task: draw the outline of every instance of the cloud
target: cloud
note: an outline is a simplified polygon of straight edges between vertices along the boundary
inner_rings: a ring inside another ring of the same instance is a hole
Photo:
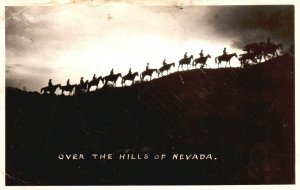
[[[233,38],[232,45],[238,48],[242,48],[245,44],[260,41],[266,41],[267,36],[272,38],[270,39],[277,41],[277,43],[282,42],[289,44],[294,43],[294,6],[287,5],[273,6],[222,6],[210,7],[210,14],[207,15],[208,23],[212,24],[215,28],[215,32],[224,37],[225,38]]]

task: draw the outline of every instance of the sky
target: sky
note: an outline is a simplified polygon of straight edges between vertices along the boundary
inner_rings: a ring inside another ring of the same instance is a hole
[[[98,6],[72,5],[65,6],[15,7],[5,7],[5,60],[6,86],[21,88],[31,91],[38,91],[47,84],[50,77],[54,83],[65,85],[68,78],[72,84],[79,83],[80,77],[91,81],[93,74],[107,76],[113,67],[115,73],[127,74],[129,68],[140,73],[145,70],[146,62],[150,62],[150,68],[159,68],[165,58],[167,63],[176,62],[176,67],[171,70],[176,72],[178,63],[185,53],[199,57],[199,53],[202,48],[205,55],[210,54],[212,58],[207,61],[209,68],[216,68],[215,57],[221,55],[225,46],[228,53],[242,53],[242,48],[249,43],[264,41],[270,36],[272,42],[282,43],[286,50],[294,41],[294,6],[191,6],[180,8],[173,6],[140,6],[136,4],[122,3],[108,3]],[[232,58],[232,66],[239,66],[237,58]]]

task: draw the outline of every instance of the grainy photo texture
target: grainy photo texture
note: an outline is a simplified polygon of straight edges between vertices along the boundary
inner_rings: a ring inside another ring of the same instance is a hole
[[[9,6],[5,7],[5,52],[6,114],[5,118],[6,156],[6,186],[41,185],[45,186],[62,185],[218,185],[295,184],[295,146],[294,5],[252,6],[143,6],[135,4],[109,2],[100,6],[29,6],[23,7]]]

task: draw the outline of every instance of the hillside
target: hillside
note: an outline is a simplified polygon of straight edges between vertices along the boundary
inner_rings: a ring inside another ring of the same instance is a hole
[[[117,88],[105,88],[88,94],[75,96],[54,96],[6,88],[6,161],[7,185],[117,185],[180,184],[288,184],[295,183],[294,165],[295,133],[294,58],[285,55],[244,69],[237,68],[193,70],[174,73],[161,78],[127,87]],[[217,156],[217,160],[194,161],[154,160],[97,160],[62,161],[57,159],[57,155],[64,153],[111,153],[115,154],[127,152],[136,154],[177,153],[211,153]]]

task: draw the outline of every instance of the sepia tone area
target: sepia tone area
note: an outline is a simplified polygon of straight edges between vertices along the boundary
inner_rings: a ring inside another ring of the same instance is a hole
[[[7,7],[6,12],[6,157],[6,186],[49,185],[224,185],[295,184],[295,72],[294,37],[294,6],[228,6],[186,7],[149,7],[107,6],[99,13],[76,7],[78,23],[86,23],[87,28],[68,21],[75,19],[70,9],[57,8]],[[144,12],[149,13],[149,26],[144,25],[144,19],[135,20],[135,16]],[[95,15],[100,21],[100,30],[87,15]],[[132,10],[133,18],[127,20],[119,16]],[[34,16],[40,14],[42,10],[47,10],[44,17],[39,20]],[[64,22],[52,17],[66,15]],[[64,33],[51,33],[68,29],[69,37]],[[157,19],[161,19],[161,25],[156,25]],[[146,26],[147,31],[137,26]],[[101,52],[105,46],[110,49]],[[68,60],[75,61],[69,65]],[[22,27],[28,25],[31,29]]]

